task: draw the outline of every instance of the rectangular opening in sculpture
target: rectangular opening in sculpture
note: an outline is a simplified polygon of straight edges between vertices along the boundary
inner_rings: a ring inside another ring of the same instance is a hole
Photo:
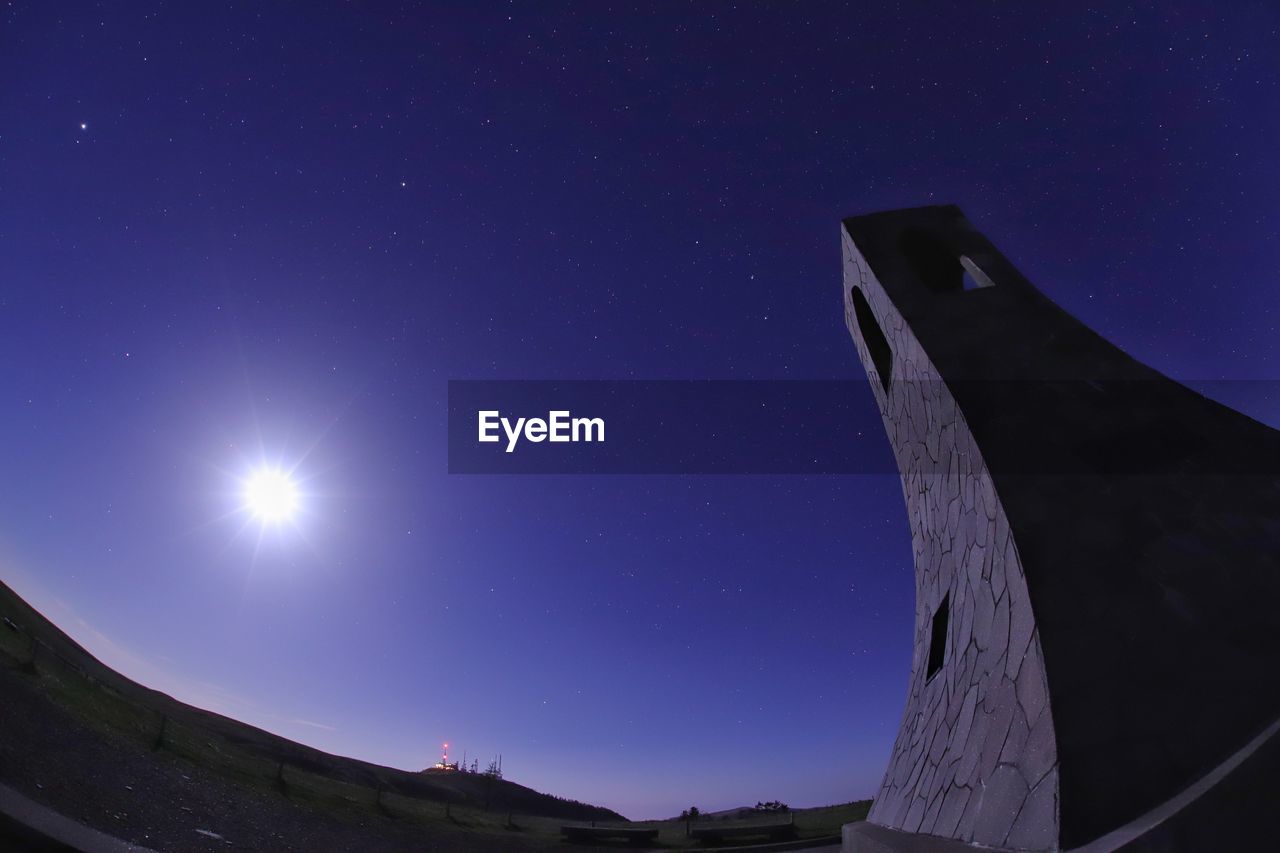
[[[942,599],[931,620],[931,634],[926,678],[932,678],[941,668],[945,659],[949,614],[949,594]]]

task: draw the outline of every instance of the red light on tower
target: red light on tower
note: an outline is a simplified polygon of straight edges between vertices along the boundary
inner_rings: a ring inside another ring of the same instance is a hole
[[[447,741],[442,744],[442,754],[439,761],[431,768],[437,771],[455,771],[459,769],[458,762],[450,762],[448,754],[449,744]]]

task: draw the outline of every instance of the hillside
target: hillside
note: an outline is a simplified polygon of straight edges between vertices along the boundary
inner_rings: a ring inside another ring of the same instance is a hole
[[[189,785],[189,799],[200,801],[206,788],[216,788],[218,802],[244,800],[242,811],[274,807],[276,799],[293,808],[336,814],[344,821],[385,820],[403,831],[405,819],[436,825],[445,832],[516,823],[516,815],[582,821],[618,821],[626,819],[607,809],[551,796],[509,781],[469,773],[434,774],[414,773],[332,755],[214,713],[198,709],[135,683],[100,662],[0,582],[0,694],[7,698],[0,711],[0,781],[60,810],[78,809],[90,823],[95,812],[138,816],[155,807],[141,796],[153,774],[167,793]],[[128,768],[131,797],[117,783],[122,768]],[[194,813],[194,808],[184,799],[174,807]],[[121,830],[108,820],[105,831]],[[95,810],[98,799],[111,807]],[[265,820],[287,819],[271,814]]]

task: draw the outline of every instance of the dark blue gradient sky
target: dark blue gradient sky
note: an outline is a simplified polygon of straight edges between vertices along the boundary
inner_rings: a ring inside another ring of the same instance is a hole
[[[447,379],[862,378],[840,311],[838,220],[882,208],[956,202],[1046,294],[1163,373],[1188,379],[1275,378],[1280,372],[1280,156],[1280,10],[1273,4],[730,4],[38,3],[18,0],[0,15],[0,576],[111,665],[175,696],[330,750],[412,769],[432,763],[443,739],[483,760],[500,752],[510,779],[643,817],[781,799],[799,807],[869,797],[878,783],[905,698],[913,601],[910,545],[898,482],[892,477],[483,477],[446,474]],[[239,477],[264,458],[296,467],[307,494],[299,522],[261,537],[239,511]],[[1234,402],[1275,425],[1280,405],[1265,394]]]

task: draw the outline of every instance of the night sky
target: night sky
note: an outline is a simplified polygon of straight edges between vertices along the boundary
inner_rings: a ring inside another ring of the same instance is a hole
[[[501,752],[509,779],[646,818],[774,800],[807,807],[873,795],[906,699],[913,600],[911,552],[900,487],[894,476],[476,476],[447,473],[446,422],[448,379],[864,379],[841,314],[839,219],[887,208],[954,202],[1050,297],[1140,360],[1186,381],[1280,377],[1280,8],[1273,3],[1043,4],[681,4],[9,3],[0,38],[0,577],[111,666],[172,695],[327,750],[415,770],[435,762],[442,740],[484,763]],[[302,506],[288,523],[265,526],[244,511],[243,480],[262,465],[293,470]],[[1280,425],[1280,397],[1228,401]]]

